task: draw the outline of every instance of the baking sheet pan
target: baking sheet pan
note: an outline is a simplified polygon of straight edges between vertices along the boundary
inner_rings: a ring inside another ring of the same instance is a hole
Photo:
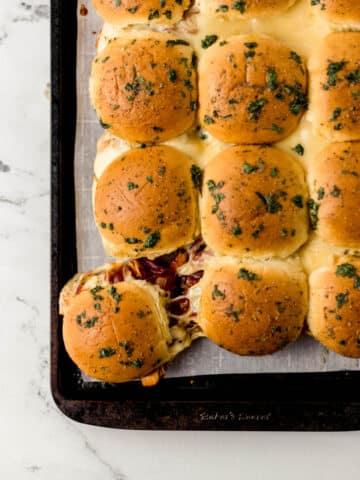
[[[105,259],[91,213],[91,188],[95,143],[101,130],[88,102],[87,87],[91,59],[94,54],[94,35],[100,24],[93,14],[78,19],[78,1],[52,0],[52,272],[51,347],[51,388],[55,402],[66,415],[77,421],[117,428],[243,430],[344,430],[360,428],[360,373],[349,370],[358,368],[357,362],[329,355],[308,337],[281,353],[260,359],[236,357],[214,347],[206,340],[199,341],[173,364],[166,379],[153,389],[143,389],[138,382],[116,385],[84,381],[78,370],[66,354],[61,335],[61,318],[58,314],[58,295],[63,284],[79,270],[86,270],[102,263]]]

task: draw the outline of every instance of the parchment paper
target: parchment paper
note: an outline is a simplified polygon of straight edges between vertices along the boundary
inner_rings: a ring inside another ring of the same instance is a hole
[[[88,86],[91,64],[95,51],[96,33],[101,29],[101,22],[88,2],[89,12],[87,16],[78,16],[77,99],[77,124],[75,170],[78,271],[86,271],[102,264],[107,261],[93,218],[92,210],[91,191],[93,176],[93,165],[96,153],[96,143],[103,131],[98,121],[89,99]],[[330,371],[344,369],[358,369],[360,361],[353,359],[347,359],[330,352],[310,337],[304,337],[282,351],[270,356],[260,357],[241,357],[230,353],[214,345],[206,339],[197,340],[190,349],[179,355],[171,365],[168,371],[167,377],[228,373],[286,372]]]

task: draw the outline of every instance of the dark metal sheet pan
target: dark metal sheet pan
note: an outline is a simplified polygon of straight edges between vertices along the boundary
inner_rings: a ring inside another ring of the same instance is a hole
[[[253,430],[354,430],[360,428],[360,372],[352,371],[304,373],[212,375],[163,379],[159,385],[151,389],[144,389],[138,382],[116,385],[97,382],[84,383],[78,370],[66,354],[61,335],[62,321],[58,313],[58,297],[61,287],[77,270],[74,183],[74,152],[76,121],[76,74],[77,0],[52,0],[52,188],[51,343],[51,387],[54,400],[64,414],[76,421],[90,424],[117,428],[140,429]]]

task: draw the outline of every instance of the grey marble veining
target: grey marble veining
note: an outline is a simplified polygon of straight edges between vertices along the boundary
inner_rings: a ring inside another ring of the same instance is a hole
[[[316,479],[323,475],[332,480],[344,477],[344,471],[348,480],[358,480],[357,453],[360,434],[309,434],[165,432],[132,432],[102,429],[75,424],[60,413],[52,400],[49,388],[49,266],[50,262],[49,231],[50,194],[49,171],[50,162],[49,127],[49,3],[44,1],[0,0],[0,133],[0,303],[1,307],[0,334],[0,479],[15,480],[181,480],[185,478],[200,480],[236,479],[253,480],[273,479],[284,480]]]

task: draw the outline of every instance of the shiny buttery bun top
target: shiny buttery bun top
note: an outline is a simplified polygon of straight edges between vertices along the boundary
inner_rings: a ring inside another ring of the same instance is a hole
[[[308,323],[312,335],[325,346],[339,354],[349,357],[360,358],[360,258],[342,257],[331,267],[323,267],[313,272],[310,276],[310,305]]]
[[[217,138],[227,143],[258,144],[275,142],[287,136],[296,128],[303,112],[307,107],[307,74],[304,59],[286,46],[271,38],[252,34],[232,37],[214,44],[203,55],[199,63],[199,112],[201,125]]]
[[[302,330],[307,310],[307,290],[306,277],[298,266],[278,261],[270,263],[232,263],[224,259],[218,261],[206,271],[203,279],[200,306],[199,322],[204,332],[213,342],[226,349],[241,355],[260,355],[269,354],[281,349],[298,338]]]
[[[186,155],[169,146],[156,146],[134,149],[124,153],[108,166],[96,183],[94,202],[95,219],[108,254],[120,257],[133,257],[146,256],[151,258],[171,251],[194,240],[198,222],[196,176],[198,170]]]
[[[150,31],[140,34],[131,34],[110,40],[108,44],[95,59],[93,63],[90,84],[91,99],[103,126],[112,133],[130,142],[149,143],[157,143],[178,136],[190,128],[194,123],[197,104],[196,56],[188,41],[169,34]]]
[[[308,228],[307,203],[308,197],[304,174],[301,166],[288,154],[278,149],[266,146],[237,146],[222,151],[205,167],[201,207],[202,234],[209,247],[217,254],[248,257],[267,257],[276,256],[285,257],[293,253],[306,241]]]
[[[83,291],[76,295],[65,312],[63,324],[63,336],[66,349],[70,357],[84,373],[96,379],[108,382],[123,382],[142,377],[153,371],[170,358],[168,344],[171,340],[165,311],[153,287],[144,288],[135,283],[121,282],[105,287],[96,286],[92,289]]]
[[[323,241],[339,247],[360,249],[360,143],[354,142],[332,143],[318,154],[310,166],[310,183],[312,191],[312,196],[317,205],[317,233]]]
[[[359,83],[360,61],[360,32],[336,32],[327,36],[317,50],[312,78],[312,108],[314,112],[315,124],[319,134],[331,141],[339,141],[360,140],[360,104]]]
[[[190,5],[190,0],[102,0],[93,0],[93,4],[95,9],[105,22],[115,24],[136,24],[134,23],[165,24],[174,23],[181,20],[185,11]]]
[[[242,18],[244,19],[253,18],[266,15],[275,15],[285,10],[295,3],[295,0],[248,0],[244,1],[222,0],[203,0],[207,14],[212,15],[216,15],[233,18]]]

